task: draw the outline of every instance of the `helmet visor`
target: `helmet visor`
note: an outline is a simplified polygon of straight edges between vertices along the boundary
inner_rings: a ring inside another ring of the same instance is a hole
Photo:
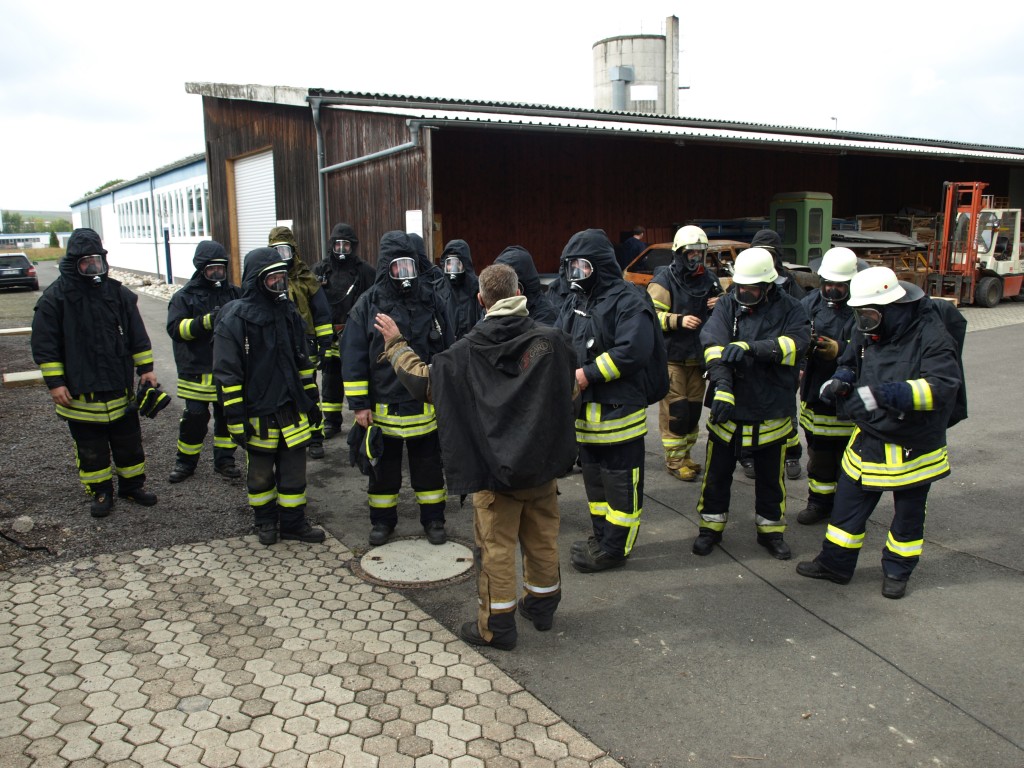
[[[849,282],[839,281],[823,281],[820,289],[823,297],[829,302],[838,303],[848,301],[850,294],[850,286]]]
[[[352,254],[352,242],[344,239],[333,240],[332,249],[333,254],[337,256],[346,256]]]
[[[79,257],[77,261],[77,270],[80,275],[89,277],[106,275],[107,269],[106,264],[102,255],[96,254],[92,254]]]
[[[289,244],[277,244],[273,246],[285,263],[291,263],[295,256],[293,247]]]
[[[692,252],[696,252],[702,255],[708,250],[708,243],[694,242],[696,243],[686,244],[676,249],[676,253],[684,253],[688,254]]]
[[[268,293],[275,294],[284,294],[287,290],[287,272],[283,269],[269,272],[263,275],[262,279],[264,287]]]
[[[585,280],[591,276],[594,270],[592,264],[589,260],[577,258],[568,260],[567,269],[567,273],[569,281],[580,281]]]
[[[203,269],[203,275],[209,282],[221,282],[227,279],[227,262],[209,262]]]
[[[418,274],[415,260],[410,257],[401,257],[393,260],[390,265],[390,276],[396,280],[407,280],[415,278]]]
[[[463,263],[457,256],[447,256],[444,260],[443,269],[445,274],[452,276],[455,276],[463,274],[465,270]]]
[[[867,306],[863,307],[854,307],[857,328],[861,331],[866,333],[870,333],[880,328],[882,321],[882,312],[874,307]]]
[[[739,304],[743,306],[750,307],[757,305],[765,298],[767,287],[764,283],[744,284],[736,283],[736,298]]]

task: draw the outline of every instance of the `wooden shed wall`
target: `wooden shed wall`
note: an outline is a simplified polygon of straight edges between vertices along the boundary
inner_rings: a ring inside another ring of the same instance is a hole
[[[312,118],[309,109],[238,100],[203,97],[208,177],[211,196],[211,228],[213,238],[224,245],[235,256],[241,258],[237,243],[231,242],[231,211],[228,198],[230,161],[260,151],[273,150],[277,220],[293,220],[293,230],[303,258],[307,263],[314,263],[320,259],[317,185],[316,140]]]

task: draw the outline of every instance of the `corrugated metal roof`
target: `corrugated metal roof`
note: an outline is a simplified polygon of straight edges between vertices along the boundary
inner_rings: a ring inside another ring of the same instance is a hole
[[[92,193],[72,202],[72,206],[118,191],[144,180],[160,176],[175,170],[205,160],[205,153],[197,153],[143,174],[133,179],[121,182],[97,192]]]
[[[493,111],[468,111],[424,105],[389,106],[385,104],[345,103],[329,105],[341,109],[400,116],[408,119],[471,127],[484,125],[509,128],[562,129],[579,132],[607,132],[667,139],[771,145],[872,153],[895,153],[1024,163],[1024,149],[979,146],[960,143],[932,142],[865,134],[843,134],[732,123],[718,123],[640,115],[633,113],[610,113],[593,110],[553,110],[528,114]],[[578,116],[584,113],[590,114],[589,118]],[[624,121],[625,117],[642,119]]]

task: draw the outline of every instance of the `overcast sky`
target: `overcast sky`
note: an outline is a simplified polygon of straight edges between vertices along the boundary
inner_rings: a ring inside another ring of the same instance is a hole
[[[865,0],[856,3],[731,1],[703,2],[625,1],[601,11],[609,3],[523,0],[513,3],[290,0],[276,4],[181,0],[170,2],[0,2],[0,94],[2,137],[0,209],[60,210],[110,179],[129,179],[204,150],[201,97],[185,94],[185,82],[256,83],[379,93],[593,107],[592,45],[606,36],[663,33],[666,16],[677,15],[680,27],[680,107],[683,116],[845,130],[1024,147],[1024,3],[998,0],[977,5]]]

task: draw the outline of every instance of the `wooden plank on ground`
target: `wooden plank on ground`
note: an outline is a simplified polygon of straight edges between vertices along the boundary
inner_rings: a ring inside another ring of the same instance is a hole
[[[32,386],[44,384],[44,380],[41,370],[37,370],[32,371],[16,372],[3,374],[3,387],[7,388]]]

